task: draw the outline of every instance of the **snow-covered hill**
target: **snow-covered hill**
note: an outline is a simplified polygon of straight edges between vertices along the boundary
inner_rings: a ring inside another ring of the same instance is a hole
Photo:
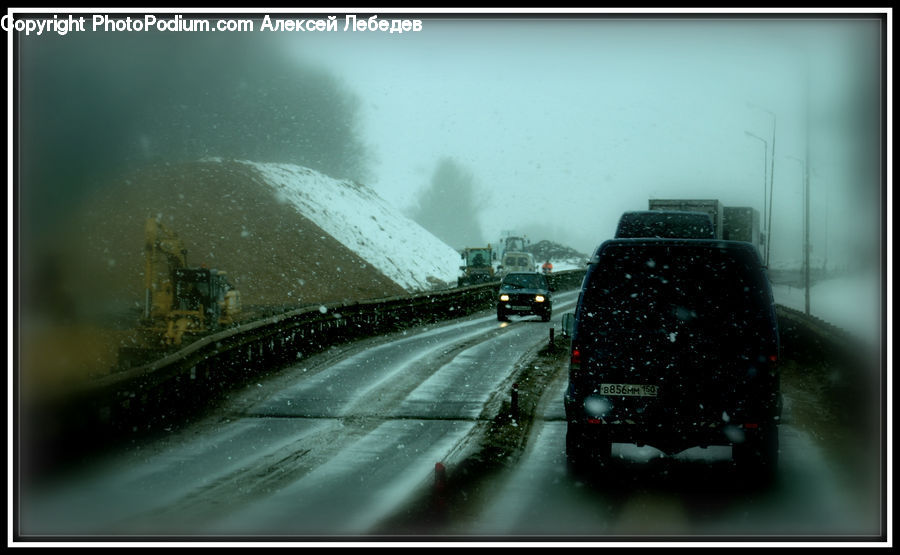
[[[363,185],[333,178],[300,166],[209,158],[194,162],[153,164],[105,182],[81,202],[75,203],[56,231],[29,245],[32,264],[22,267],[22,363],[30,380],[47,387],[106,373],[116,365],[119,347],[142,345],[145,340],[138,327],[147,292],[144,230],[147,218],[154,218],[176,234],[183,243],[189,267],[208,267],[223,271],[240,294],[243,320],[310,305],[378,299],[455,286],[461,260],[458,253]]]
[[[455,283],[461,256],[451,247],[388,204],[369,187],[347,180],[338,180],[304,167],[288,164],[260,163],[241,161],[259,172],[266,184],[273,188],[278,199],[295,207],[299,214],[307,218],[409,292],[428,290],[445,283]]]

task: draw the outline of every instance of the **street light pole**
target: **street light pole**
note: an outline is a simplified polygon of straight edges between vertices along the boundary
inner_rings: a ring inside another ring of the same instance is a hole
[[[804,269],[805,291],[805,311],[806,315],[810,315],[810,263],[809,259],[810,253],[810,241],[809,237],[810,221],[810,208],[809,171],[809,154],[807,145],[807,157],[805,162],[804,175]]]
[[[775,113],[767,109],[761,107],[747,101],[748,107],[766,112],[771,116],[773,121],[772,128],[772,145],[771,168],[769,174],[769,200],[768,219],[766,226],[768,231],[767,236],[765,260],[768,265],[769,257],[769,246],[771,243],[769,236],[771,232],[772,207],[774,184],[774,169],[777,117]]]
[[[822,279],[826,279],[829,272],[827,264],[828,248],[828,226],[829,192],[826,188],[826,202],[824,218],[824,242],[823,249],[824,247],[822,269]]]
[[[795,157],[789,156],[788,157],[800,163],[803,170],[803,202],[804,202],[803,215],[804,236],[803,243],[803,269],[805,296],[805,314],[810,315],[810,271],[809,254],[810,250],[809,235],[809,159],[803,160]]]
[[[766,192],[767,184],[767,172],[768,150],[768,142],[764,139],[750,132],[745,130],[745,134],[752,138],[759,140],[764,143],[764,159],[763,170],[764,183],[763,190],[764,194],[763,203],[763,222],[766,223],[766,200],[767,196]],[[768,245],[770,238],[770,230],[766,229],[764,237],[765,237],[765,245]],[[764,262],[767,267],[768,263],[767,251],[764,255]]]
[[[809,236],[810,220],[810,185],[809,181],[810,177],[810,122],[811,101],[810,86],[810,61],[808,51],[804,50],[805,66],[805,70],[804,74],[805,80],[805,108],[806,148],[804,174],[804,253],[805,305],[805,314],[810,316],[810,266],[809,262],[810,248]]]

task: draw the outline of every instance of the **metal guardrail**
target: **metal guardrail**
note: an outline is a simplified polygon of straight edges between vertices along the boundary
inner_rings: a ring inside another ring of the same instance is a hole
[[[498,282],[394,298],[306,307],[253,321],[206,336],[159,360],[85,383],[65,396],[33,404],[22,402],[22,438],[54,461],[54,454],[62,457],[138,435],[165,430],[199,414],[219,398],[271,372],[340,343],[393,332],[419,325],[454,319],[489,309],[494,306]],[[845,336],[838,328],[778,305],[779,319],[806,333],[816,333],[825,343]],[[584,274],[583,269],[551,273],[551,286],[560,291],[579,288]]]
[[[818,351],[819,355],[835,361],[848,362],[851,367],[864,363],[871,364],[871,357],[879,356],[872,346],[867,346],[858,338],[841,328],[824,320],[799,310],[776,304],[776,312],[779,323],[779,330],[782,337],[782,345],[789,344],[803,344],[806,348]]]
[[[494,307],[498,282],[392,298],[306,307],[246,323],[208,335],[161,359],[84,383],[66,392],[65,396],[31,402],[22,400],[23,418],[28,421],[25,435],[45,450],[68,453],[74,449],[81,450],[141,433],[164,430],[202,411],[218,397],[274,370],[343,342],[392,332],[419,325],[462,317]],[[584,270],[560,271],[550,276],[551,285],[559,291],[579,286]]]
[[[488,283],[441,291],[421,293],[408,296],[348,303],[336,303],[304,308],[264,318],[206,336],[180,350],[154,362],[92,381],[83,387],[84,394],[125,389],[141,389],[156,386],[183,372],[184,361],[190,361],[194,370],[191,379],[196,379],[195,363],[227,355],[246,353],[247,362],[257,366],[262,358],[289,359],[293,353],[306,354],[320,350],[341,340],[381,334],[421,324],[452,319],[490,308],[494,305],[497,283]],[[559,290],[572,289],[580,284],[584,270],[571,270],[549,275],[550,286]]]

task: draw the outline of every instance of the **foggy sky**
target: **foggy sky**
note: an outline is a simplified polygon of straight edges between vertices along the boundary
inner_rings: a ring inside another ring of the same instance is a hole
[[[793,158],[806,159],[806,113],[810,114],[812,257],[851,258],[860,243],[878,243],[877,227],[857,228],[859,212],[875,216],[881,208],[878,151],[878,113],[865,112],[879,104],[880,27],[875,19],[758,19],[748,16],[736,19],[637,18],[425,19],[422,32],[400,35],[345,33],[298,37],[297,43],[321,45],[308,59],[331,69],[363,99],[364,132],[377,160],[370,185],[391,202],[408,209],[444,155],[456,158],[483,186],[482,224],[488,239],[506,230],[535,231],[587,253],[613,233],[618,216],[625,210],[646,209],[648,198],[717,198],[727,205],[763,208],[765,155],[763,144],[745,134],[750,132],[772,143],[772,113],[776,114],[772,262],[801,260],[803,166]],[[805,73],[808,67],[811,87],[807,96]]]
[[[552,14],[525,18],[513,13],[493,17],[398,15],[423,19],[422,31],[399,34],[348,31],[277,34],[287,55],[326,74],[358,100],[352,122],[359,132],[366,184],[408,214],[444,158],[451,158],[473,176],[484,239],[495,240],[505,231],[526,232],[532,240],[550,239],[587,253],[613,234],[618,216],[625,210],[645,209],[649,198],[717,198],[726,205],[756,207],[762,214],[767,160],[762,144],[747,132],[766,139],[771,156],[773,121],[778,121],[775,141],[772,262],[801,260],[803,163],[809,147],[813,258],[827,257],[830,264],[854,263],[862,250],[880,248],[880,213],[886,206],[880,176],[881,60],[884,38],[875,17],[764,17],[721,11],[716,18],[645,14],[634,18]],[[242,61],[253,60],[255,43],[271,37],[234,37],[235,49],[223,49],[215,68],[230,75],[242,68],[228,61],[236,48]],[[100,51],[113,53],[136,38],[124,32],[104,36]],[[109,84],[109,98],[121,90],[145,90],[147,84],[132,78]],[[118,111],[110,121],[92,120],[89,126],[94,133],[129,119]],[[299,113],[316,120],[317,112],[306,105],[283,111],[286,119]],[[175,47],[163,48],[156,65],[181,59]],[[165,71],[149,83],[154,90],[167,90]],[[308,17],[337,15],[342,28],[344,14],[320,9]],[[89,77],[69,68],[60,82]],[[134,66],[124,76],[142,75],[143,67]],[[260,58],[272,57],[270,48],[258,48]],[[41,122],[21,121],[25,132]],[[23,59],[21,71],[27,77],[29,59]],[[153,122],[129,121],[131,127]],[[381,19],[396,17],[383,11]]]
[[[129,173],[156,164],[191,162],[207,156],[304,165],[334,177],[362,180],[368,160],[365,146],[358,140],[359,100],[340,87],[329,70],[298,63],[277,35],[260,33],[85,32],[74,34],[25,35],[17,45],[20,70],[17,81],[23,228],[29,236],[52,235],[58,221],[94,191],[102,194]]]

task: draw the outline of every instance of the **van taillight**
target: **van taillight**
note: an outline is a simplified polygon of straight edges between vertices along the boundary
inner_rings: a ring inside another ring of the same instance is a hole
[[[580,360],[581,354],[579,349],[577,348],[573,348],[571,355],[570,363],[573,364],[580,364]]]
[[[771,377],[777,375],[778,371],[778,357],[776,353],[767,357],[766,364],[768,373]]]

